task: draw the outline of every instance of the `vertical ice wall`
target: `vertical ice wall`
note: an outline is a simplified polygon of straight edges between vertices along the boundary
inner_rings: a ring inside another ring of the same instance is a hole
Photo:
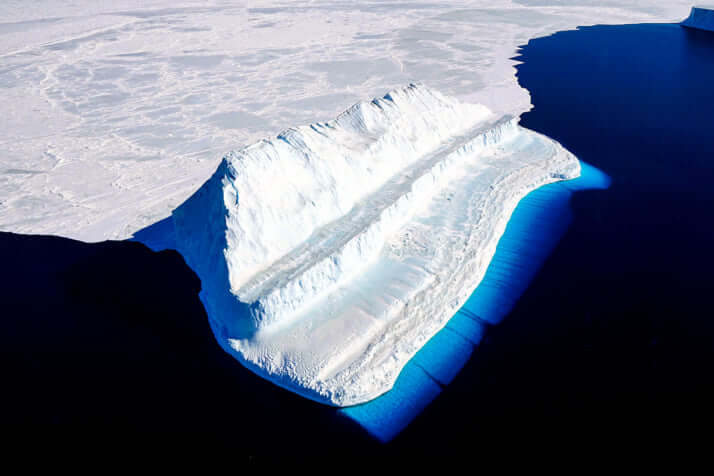
[[[287,130],[274,139],[262,141],[226,156],[212,178],[173,213],[176,246],[202,280],[202,298],[218,341],[243,364],[272,381],[312,399],[336,405],[350,405],[372,399],[390,389],[405,364],[449,320],[480,281],[513,209],[521,198],[538,186],[580,175],[579,162],[561,146],[547,138],[519,127],[513,118],[494,119],[487,107],[463,104],[420,85],[410,85],[372,101],[354,105],[335,120]]]
[[[368,256],[369,239],[365,235],[352,256],[335,256],[319,252],[336,247],[330,237],[322,238],[314,232],[349,213],[359,201],[371,194],[397,173],[439,147],[446,141],[488,118],[492,114],[484,106],[459,103],[423,86],[411,85],[369,102],[358,103],[330,122],[289,129],[273,139],[262,141],[226,156],[216,172],[203,187],[174,213],[177,240],[187,262],[210,281],[203,284],[227,299],[224,303],[236,316],[231,322],[240,320],[240,334],[275,324],[284,313],[298,311],[296,303],[304,293],[317,294],[340,274],[348,274]],[[307,276],[301,270],[325,258],[334,259],[333,266],[342,270]],[[296,283],[298,289],[286,290],[279,296],[266,296],[268,289],[296,276],[285,276],[291,272],[304,278]],[[333,236],[358,235],[367,224],[360,224],[354,231],[347,224],[334,231]],[[305,250],[302,256],[290,252],[301,246],[310,247],[310,241],[320,241],[321,250]],[[233,295],[239,304],[228,304],[231,298],[226,293]]]

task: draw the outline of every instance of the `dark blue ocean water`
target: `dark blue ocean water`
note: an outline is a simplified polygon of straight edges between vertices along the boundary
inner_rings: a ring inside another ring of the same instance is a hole
[[[586,190],[606,189],[610,184],[610,177],[587,163],[581,162],[581,175],[577,179],[553,183],[534,190],[521,200],[510,218],[504,234],[500,239],[495,253],[481,282],[458,312],[452,317],[444,328],[429,340],[405,366],[391,390],[373,401],[339,411],[357,422],[376,438],[383,442],[390,442],[427,408],[458,375],[476,350],[490,326],[497,325],[507,316],[523,293],[528,287],[573,220],[569,203],[574,193]]]
[[[578,192],[571,197],[572,223],[505,321],[490,329],[461,373],[393,444],[401,448],[419,443],[427,432],[441,436],[431,442],[442,450],[461,446],[466,441],[522,443],[547,446],[565,441],[584,447],[622,441],[633,447],[646,442],[667,446],[697,439],[700,431],[712,425],[714,388],[714,321],[711,305],[714,288],[714,87],[714,34],[667,24],[586,27],[530,41],[519,53],[518,81],[531,92],[534,109],[522,117],[521,125],[552,136],[583,160],[606,173],[613,180],[609,189]]]
[[[88,244],[60,238],[0,234],[0,259],[4,265],[0,345],[3,365],[2,422],[20,445],[32,448],[159,448],[211,451],[216,455],[297,453],[318,458],[331,451],[359,451],[380,446],[371,436],[394,437],[394,427],[412,421],[385,449],[465,450],[476,458],[486,458],[483,448],[519,442],[539,446],[565,441],[582,444],[620,439],[681,440],[712,423],[714,335],[710,296],[714,296],[713,204],[714,34],[685,30],[676,25],[626,25],[582,28],[531,41],[522,49],[517,79],[531,92],[534,109],[523,117],[522,124],[557,139],[587,163],[584,192],[561,185],[540,189],[519,205],[487,278],[458,316],[419,355],[400,380],[422,397],[393,399],[378,412],[348,415],[290,394],[254,376],[218,348],[198,297],[199,281],[175,251],[152,252],[138,242]],[[608,189],[598,169],[612,179]]]

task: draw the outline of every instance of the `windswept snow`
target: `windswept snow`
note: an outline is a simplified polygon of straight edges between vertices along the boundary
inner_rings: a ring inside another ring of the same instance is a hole
[[[173,214],[176,246],[202,280],[202,297],[219,343],[249,368],[282,386],[319,401],[342,406],[368,401],[390,389],[406,362],[450,319],[481,280],[517,201],[540,185],[580,175],[578,160],[552,140],[520,127],[512,117],[496,118],[486,107],[461,103],[418,84],[391,91],[382,98],[356,104],[333,121],[297,128],[227,155],[212,178]]]
[[[250,2],[206,1],[129,0],[64,2],[56,0],[21,1],[7,0],[0,3],[0,191],[0,231],[53,234],[89,241],[127,238],[140,229],[167,216],[209,178],[226,152],[278,133],[287,126],[331,119],[348,104],[418,80],[461,101],[484,104],[498,115],[518,116],[530,107],[529,95],[516,83],[513,57],[517,47],[530,39],[581,25],[601,23],[679,22],[688,15],[692,3],[687,0],[560,0],[348,1],[318,0],[306,2],[255,0]]]

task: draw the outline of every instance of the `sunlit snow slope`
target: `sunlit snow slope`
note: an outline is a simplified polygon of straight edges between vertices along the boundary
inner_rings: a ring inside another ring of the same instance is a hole
[[[481,280],[514,207],[528,192],[544,184],[580,175],[579,161],[553,140],[519,127],[513,117],[495,118],[486,107],[459,103],[421,85],[411,85],[369,102],[356,104],[333,121],[288,130],[271,140],[264,140],[226,156],[213,176],[173,214],[176,245],[202,280],[202,297],[218,341],[247,367],[278,384],[312,399],[341,406],[368,401],[390,389],[404,365],[458,310]]]

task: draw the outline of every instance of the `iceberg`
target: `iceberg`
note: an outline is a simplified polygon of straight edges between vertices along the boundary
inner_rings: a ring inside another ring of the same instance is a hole
[[[714,7],[692,7],[689,17],[684,20],[681,24],[687,27],[714,32]]]
[[[335,406],[349,406],[372,400],[390,389],[408,361],[454,316],[481,281],[517,203],[531,191],[543,185],[580,176],[580,162],[557,142],[519,126],[516,117],[495,117],[486,106],[460,103],[420,84],[413,84],[351,107],[332,121],[288,129],[275,137],[227,154],[212,177],[172,214],[175,246],[202,281],[201,295],[214,333],[221,346],[248,368],[276,384],[311,399]]]

